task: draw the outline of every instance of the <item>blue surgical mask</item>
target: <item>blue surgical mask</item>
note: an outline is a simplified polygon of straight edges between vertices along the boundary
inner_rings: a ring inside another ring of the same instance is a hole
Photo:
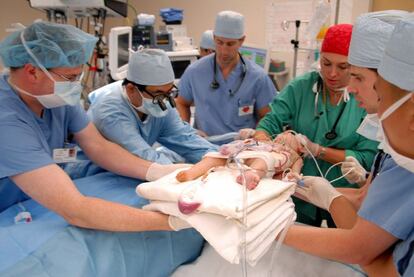
[[[408,170],[414,174],[414,159],[409,158],[400,154],[390,145],[386,134],[384,131],[383,124],[382,122],[391,114],[411,98],[411,94],[407,94],[407,95],[400,99],[389,107],[382,115],[380,119],[379,132],[378,131],[379,136],[383,136],[382,144],[384,152],[390,154],[394,161],[400,166]]]
[[[124,98],[132,108],[139,112],[156,117],[163,117],[167,115],[170,108],[170,103],[169,105],[168,101],[163,100],[167,108],[167,109],[163,111],[158,104],[154,104],[152,99],[148,99],[143,97],[139,91],[140,96],[142,101],[140,106],[136,106],[132,104],[128,96],[127,95],[125,87],[123,88],[123,92],[122,94]]]
[[[154,104],[152,99],[143,98],[142,96],[142,105],[141,105],[145,111],[146,114],[156,117],[163,117],[167,115],[169,111],[170,107],[170,105],[168,102],[168,101],[163,100],[167,108],[166,110],[162,110],[160,106],[158,104]]]
[[[43,107],[48,108],[53,108],[62,106],[69,105],[73,106],[80,103],[80,98],[82,90],[81,80],[73,81],[55,81],[48,70],[42,65],[26,44],[26,42],[23,35],[24,31],[22,31],[20,35],[23,45],[28,53],[33,59],[39,67],[54,83],[54,90],[53,94],[41,95],[34,95],[15,86],[19,91],[30,96],[34,97],[41,103]]]

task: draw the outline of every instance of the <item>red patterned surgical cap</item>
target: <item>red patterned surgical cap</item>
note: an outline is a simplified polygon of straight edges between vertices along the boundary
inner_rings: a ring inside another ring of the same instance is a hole
[[[348,56],[349,49],[352,32],[352,24],[337,24],[339,25],[334,25],[330,27],[327,31],[321,47],[321,52],[325,52],[334,53],[346,56]]]

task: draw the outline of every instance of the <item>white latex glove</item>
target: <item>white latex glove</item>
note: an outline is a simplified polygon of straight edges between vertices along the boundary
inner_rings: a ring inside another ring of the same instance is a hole
[[[309,152],[307,151],[310,151],[314,157],[318,157],[321,149],[321,147],[320,145],[309,140],[306,136],[301,134],[297,134],[296,136],[299,141],[304,147],[302,147],[301,152],[305,154],[305,155],[309,155]]]
[[[169,215],[168,219],[168,223],[171,229],[175,230],[173,231],[178,231],[183,229],[192,228],[192,226],[190,225],[185,221],[175,216]]]
[[[251,138],[255,135],[256,131],[255,129],[247,128],[242,128],[244,129],[240,129],[238,133],[238,139],[244,140],[245,139]]]
[[[152,163],[148,169],[146,173],[145,179],[148,181],[153,181],[157,180],[162,177],[171,173],[178,169],[183,168],[187,168],[193,165],[189,164],[170,164],[164,165],[156,163]]]
[[[296,187],[296,191],[295,195],[300,198],[312,204],[328,211],[333,200],[338,197],[343,195],[337,191],[327,180],[321,177],[309,176],[305,176],[303,179],[303,186],[298,184]]]
[[[363,184],[366,180],[366,176],[367,172],[360,164],[357,159],[352,156],[347,156],[341,166],[341,171],[342,173],[348,181],[348,182],[353,183]]]

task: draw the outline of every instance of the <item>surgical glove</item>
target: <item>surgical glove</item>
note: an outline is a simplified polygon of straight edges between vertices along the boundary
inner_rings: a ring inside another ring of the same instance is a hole
[[[238,133],[238,139],[244,140],[245,139],[251,138],[255,135],[256,131],[255,129],[247,128],[242,128],[244,129],[240,129]]]
[[[352,156],[348,156],[342,164],[341,169],[342,174],[346,176],[344,177],[351,183],[363,184],[366,180],[367,171],[361,166],[357,159]]]
[[[328,211],[333,200],[338,197],[343,195],[335,189],[329,182],[329,181],[321,177],[305,176],[303,179],[303,185],[296,185],[296,193],[298,197],[312,204]]]
[[[309,151],[314,157],[318,157],[320,153],[321,149],[321,147],[320,145],[309,140],[306,136],[301,134],[297,134],[296,136],[298,140],[304,147],[303,147],[299,150],[306,155],[309,155]]]
[[[146,173],[145,179],[148,181],[153,181],[157,180],[162,177],[171,173],[178,169],[183,168],[187,168],[193,165],[189,164],[170,164],[164,165],[156,163],[152,163],[149,167]]]
[[[187,223],[187,222],[175,216],[169,215],[168,218],[168,223],[171,229],[175,231],[178,231],[183,229],[192,228],[192,226]]]

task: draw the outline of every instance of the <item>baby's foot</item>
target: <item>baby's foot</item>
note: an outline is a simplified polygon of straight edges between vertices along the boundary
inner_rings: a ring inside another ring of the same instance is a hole
[[[246,184],[248,190],[252,190],[255,189],[260,181],[261,178],[260,177],[256,172],[252,170],[249,170],[244,172]],[[236,180],[239,184],[243,184],[243,177],[244,176],[240,175],[236,178]]]
[[[184,182],[192,180],[194,180],[199,177],[196,173],[191,170],[191,168],[186,170],[181,171],[176,175],[176,179],[180,182]]]
[[[202,203],[202,199],[200,195],[200,191],[198,191],[202,188],[200,186],[196,184],[192,184],[184,189],[180,195],[178,199],[178,207],[181,213],[186,214],[190,214],[194,212]]]

